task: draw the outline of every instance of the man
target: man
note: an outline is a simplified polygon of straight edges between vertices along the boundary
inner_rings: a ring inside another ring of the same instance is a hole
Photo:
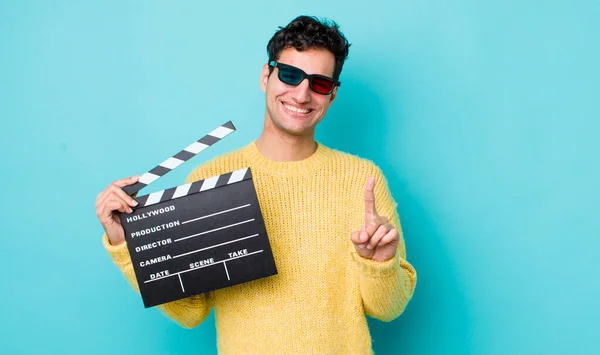
[[[395,202],[389,193],[386,181],[381,172],[372,162],[331,149],[314,141],[315,129],[337,96],[341,70],[350,45],[335,23],[322,22],[315,18],[300,16],[278,31],[268,43],[269,62],[262,69],[260,85],[267,98],[263,132],[259,138],[245,147],[217,158],[193,171],[186,182],[199,180],[250,166],[278,271],[277,275],[157,306],[167,315],[185,327],[193,327],[201,323],[214,306],[220,354],[369,354],[373,352],[365,314],[384,321],[391,321],[402,313],[413,294],[416,283],[416,271],[405,259],[405,249]],[[120,187],[136,183],[137,177],[116,181],[99,195],[96,204],[98,217],[106,232],[103,238],[106,249],[134,288],[138,289],[123,233],[116,211],[130,214],[135,203]]]

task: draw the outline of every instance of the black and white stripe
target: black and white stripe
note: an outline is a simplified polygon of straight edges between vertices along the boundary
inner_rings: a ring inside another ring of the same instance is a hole
[[[174,199],[186,196],[191,194],[200,192],[235,183],[252,178],[251,172],[249,168],[245,168],[239,170],[197,181],[172,188],[152,193],[148,195],[142,196],[136,199],[139,204],[136,208],[144,207]]]
[[[132,185],[121,188],[130,196],[136,193],[146,186],[150,184],[170,171],[176,168],[199,153],[231,133],[236,130],[236,129],[230,120],[212,131],[210,133],[199,140],[191,144],[175,155],[169,158],[153,169],[140,176],[138,182]]]

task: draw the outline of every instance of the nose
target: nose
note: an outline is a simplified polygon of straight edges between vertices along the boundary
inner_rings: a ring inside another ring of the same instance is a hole
[[[294,89],[292,93],[292,96],[296,102],[301,103],[306,103],[310,102],[311,99],[309,83],[307,78],[305,78]]]

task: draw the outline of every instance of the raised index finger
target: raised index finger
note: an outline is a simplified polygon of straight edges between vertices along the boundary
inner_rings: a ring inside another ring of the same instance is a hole
[[[377,214],[375,204],[374,190],[375,182],[375,178],[370,176],[367,180],[365,187],[365,219],[373,216]]]

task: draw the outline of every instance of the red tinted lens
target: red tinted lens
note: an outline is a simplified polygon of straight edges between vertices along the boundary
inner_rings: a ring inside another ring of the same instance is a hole
[[[310,84],[311,88],[316,92],[322,94],[328,94],[331,92],[334,85],[333,81],[330,79],[322,77],[313,77]]]

